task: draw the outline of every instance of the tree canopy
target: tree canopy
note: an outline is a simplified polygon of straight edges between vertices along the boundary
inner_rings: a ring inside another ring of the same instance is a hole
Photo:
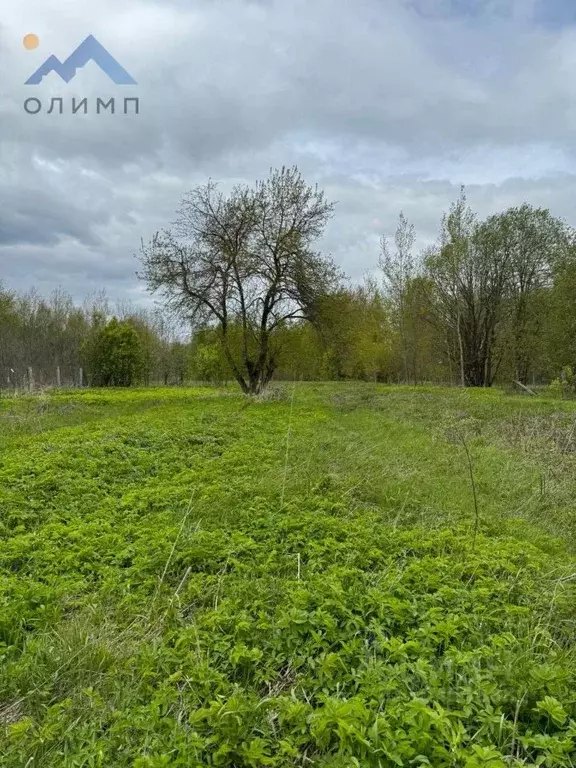
[[[278,348],[275,342],[280,328],[288,322],[309,319],[318,299],[336,288],[339,274],[331,259],[313,250],[313,244],[321,236],[334,208],[321,190],[306,184],[296,167],[271,171],[269,177],[252,187],[239,185],[226,196],[211,182],[188,193],[182,201],[174,229],[157,233],[149,244],[141,249],[142,275],[151,291],[160,293],[171,309],[191,322],[216,326],[223,350],[232,372],[244,392],[254,394],[267,385],[278,365]],[[231,345],[231,327],[240,328],[238,357]]]

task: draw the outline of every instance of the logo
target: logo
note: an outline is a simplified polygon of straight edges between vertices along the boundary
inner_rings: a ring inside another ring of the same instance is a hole
[[[56,56],[52,55],[37,69],[25,83],[27,85],[39,85],[45,76],[52,72],[56,73],[68,84],[75,76],[78,69],[83,67],[90,61],[94,61],[113,82],[118,85],[133,85],[137,84],[135,80],[99,42],[93,35],[89,35],[73,52],[65,61],[61,62]],[[28,50],[32,50],[38,47],[40,41],[36,35],[30,34],[24,38],[24,47]]]

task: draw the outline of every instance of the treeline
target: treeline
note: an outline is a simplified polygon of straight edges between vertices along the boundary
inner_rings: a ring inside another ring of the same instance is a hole
[[[113,306],[103,294],[91,296],[79,307],[61,290],[44,299],[33,292],[21,296],[0,286],[0,387],[93,385],[182,384],[188,381],[227,382],[255,379],[254,392],[270,378],[321,380],[347,379],[411,383],[434,382],[466,386],[490,386],[496,382],[545,383],[561,377],[570,382],[576,362],[576,241],[573,230],[547,210],[525,204],[480,221],[470,209],[463,192],[443,218],[437,243],[417,255],[415,229],[401,213],[392,242],[382,237],[379,260],[361,285],[351,285],[301,246],[303,236],[279,231],[278,242],[291,241],[285,264],[298,261],[293,280],[280,296],[279,281],[266,265],[253,275],[242,272],[221,244],[196,274],[197,258],[192,250],[186,255],[168,233],[161,245],[156,239],[147,255],[148,280],[161,286],[167,283],[183,308],[191,305],[176,279],[172,252],[188,271],[185,276],[214,291],[214,275],[223,273],[221,254],[234,266],[239,288],[235,293],[214,293],[214,306],[242,307],[225,312],[225,321],[208,313],[195,320],[193,332],[175,315],[169,302],[165,312],[147,310],[127,304]],[[265,190],[267,213],[290,187],[310,205],[311,197],[296,171],[281,170]],[[275,304],[283,307],[266,330],[257,316],[271,292],[259,293],[265,276],[280,297]],[[193,211],[203,225],[214,210],[226,212],[224,197],[211,206],[212,186],[197,193],[204,206]],[[256,220],[254,206],[239,219],[246,231]],[[315,192],[320,210],[309,214],[327,217],[321,193]],[[222,213],[224,226],[230,226],[231,213]],[[232,200],[236,216],[238,201],[241,190]],[[247,297],[253,292],[251,315]]]
[[[54,291],[49,297],[41,297],[35,290],[21,295],[0,285],[0,388],[17,389],[58,385],[65,386],[90,385],[94,386],[163,383],[181,383],[184,379],[189,345],[178,339],[178,326],[174,320],[159,312],[142,309],[127,302],[113,305],[103,292],[90,296],[80,305],[75,304],[71,296],[61,290]]]
[[[416,237],[413,225],[400,213],[393,242],[382,237],[378,269],[358,287],[342,286],[339,290],[316,298],[307,308],[306,319],[283,324],[275,334],[276,378],[351,379],[412,383],[435,382],[466,386],[488,386],[515,381],[525,384],[547,383],[557,379],[570,380],[576,365],[576,241],[573,230],[547,210],[524,204],[480,221],[471,210],[463,192],[442,220],[438,242],[417,255],[414,251]],[[216,380],[233,377],[220,342],[220,330],[216,327],[196,335],[195,355],[206,377]],[[241,365],[241,329],[236,327],[237,339],[231,342],[237,364]]]

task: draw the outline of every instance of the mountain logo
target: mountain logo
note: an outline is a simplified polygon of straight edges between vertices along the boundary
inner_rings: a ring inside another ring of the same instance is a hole
[[[116,85],[133,85],[137,84],[134,79],[104,47],[98,41],[93,35],[89,35],[73,52],[65,61],[61,62],[56,56],[52,55],[37,69],[25,83],[27,85],[35,85],[40,84],[45,76],[52,72],[56,72],[67,84],[75,77],[78,69],[84,66],[90,61],[94,61]]]

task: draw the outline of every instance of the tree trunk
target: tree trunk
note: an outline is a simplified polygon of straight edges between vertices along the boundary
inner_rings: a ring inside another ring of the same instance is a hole
[[[457,332],[459,348],[460,358],[461,387],[465,387],[466,385],[465,371],[464,364],[464,355],[462,337],[460,323],[460,312],[458,312],[457,325]]]

